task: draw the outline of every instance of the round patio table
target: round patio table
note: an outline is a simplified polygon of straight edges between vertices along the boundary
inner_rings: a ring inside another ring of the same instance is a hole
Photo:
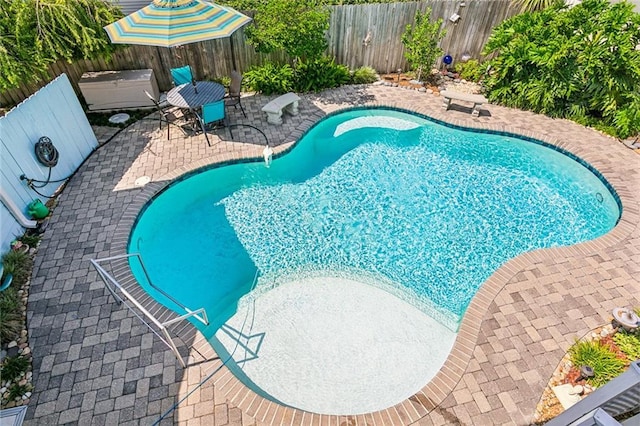
[[[225,92],[224,86],[216,82],[204,81],[198,81],[195,86],[190,83],[183,84],[173,88],[167,94],[167,102],[172,105],[181,108],[185,108],[196,109],[205,104],[212,103],[223,99]]]

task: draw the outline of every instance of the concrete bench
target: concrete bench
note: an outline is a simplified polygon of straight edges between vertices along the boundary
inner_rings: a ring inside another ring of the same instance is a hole
[[[472,116],[479,116],[479,109],[478,107],[484,103],[488,103],[488,100],[483,95],[462,93],[446,90],[439,93],[443,98],[443,103],[442,107],[446,110],[448,110],[452,99],[469,102],[473,102]]]
[[[282,115],[284,109],[293,116],[298,115],[298,102],[300,99],[296,94],[291,92],[280,96],[262,107],[262,109],[267,115],[267,121],[271,124],[282,124]]]

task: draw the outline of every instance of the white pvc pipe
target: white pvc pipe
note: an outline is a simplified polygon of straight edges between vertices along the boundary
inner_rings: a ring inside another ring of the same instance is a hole
[[[13,201],[5,192],[3,188],[0,188],[0,200],[22,227],[27,228],[36,228],[38,224],[36,221],[30,220],[26,217]]]

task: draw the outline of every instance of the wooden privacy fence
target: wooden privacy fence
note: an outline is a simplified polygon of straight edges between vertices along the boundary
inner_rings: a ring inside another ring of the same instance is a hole
[[[331,6],[330,27],[327,36],[329,44],[328,53],[336,57],[337,62],[348,66],[353,69],[365,65],[371,66],[380,72],[391,72],[399,68],[408,69],[401,38],[406,26],[414,22],[416,11],[424,12],[428,8],[432,8],[431,19],[443,18],[447,33],[440,46],[456,60],[465,55],[480,59],[480,53],[493,28],[507,18],[517,13],[510,0],[430,0],[418,2]],[[77,83],[83,73],[89,71],[122,70],[153,68],[160,90],[168,90],[171,86],[169,68],[190,63],[198,79],[212,79],[230,75],[233,65],[231,61],[231,43],[229,39],[218,39],[186,45],[172,49],[147,46],[130,46],[116,52],[110,61],[100,60],[81,60],[70,64],[62,61],[49,66],[49,75],[41,85],[63,73],[68,75],[75,90],[80,94]],[[244,30],[240,29],[232,36],[237,69],[244,71],[253,65],[261,64],[268,60],[280,62],[291,61],[284,53],[259,54],[246,42]],[[0,105],[5,107],[15,105],[38,89],[39,85],[25,85],[0,94]],[[448,19],[455,13],[461,17],[455,24]]]
[[[512,6],[511,0],[469,0],[465,1],[439,0],[402,3],[386,3],[339,6],[333,8],[330,19],[329,42],[329,54],[336,57],[337,62],[355,68],[365,65],[371,66],[380,72],[386,73],[395,71],[400,68],[407,71],[408,65],[405,59],[401,37],[407,25],[413,24],[416,12],[424,12],[430,8],[432,21],[442,17],[446,35],[440,44],[445,53],[458,60],[464,55],[479,59],[483,47],[490,35],[493,28],[509,17],[514,16],[518,10]],[[461,17],[454,23],[449,18],[455,13]]]

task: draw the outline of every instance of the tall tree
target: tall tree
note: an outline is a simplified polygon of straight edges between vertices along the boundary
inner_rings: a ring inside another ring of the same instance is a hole
[[[327,47],[326,32],[329,27],[329,10],[323,6],[322,0],[270,0],[256,5],[256,12],[253,25],[246,29],[248,40],[259,52],[268,53],[281,49],[294,58],[311,59],[320,57]]]
[[[108,57],[115,48],[110,42],[102,27],[119,19],[122,15],[119,9],[112,6],[101,0],[0,0],[0,89],[7,89],[16,87],[23,83],[38,82],[46,72],[48,64],[63,59],[70,62],[76,59],[91,59],[101,56]]]
[[[413,68],[417,69],[417,79],[420,80],[422,72],[426,70],[428,72],[434,64],[437,57],[443,53],[442,49],[438,46],[443,37],[446,35],[446,31],[441,28],[443,21],[441,18],[431,23],[431,9],[427,9],[424,13],[416,12],[415,21],[413,25],[407,25],[401,39],[405,49],[404,55]]]

